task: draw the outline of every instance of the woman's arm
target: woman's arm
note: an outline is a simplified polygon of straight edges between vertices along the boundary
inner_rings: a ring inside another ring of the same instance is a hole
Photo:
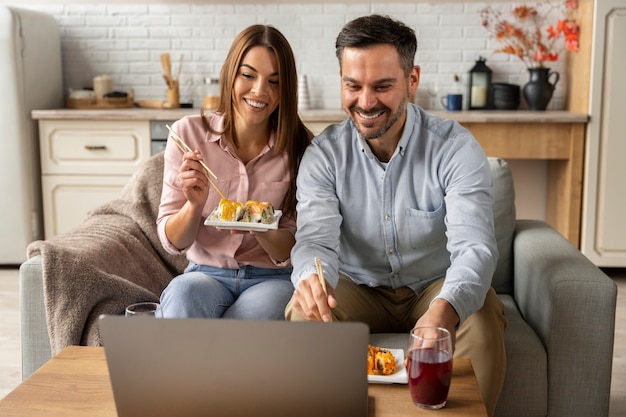
[[[283,228],[275,230],[269,230],[265,232],[249,232],[254,235],[261,246],[268,254],[271,258],[279,262],[283,262],[289,259],[291,250],[295,242],[295,238],[293,234],[290,230]]]

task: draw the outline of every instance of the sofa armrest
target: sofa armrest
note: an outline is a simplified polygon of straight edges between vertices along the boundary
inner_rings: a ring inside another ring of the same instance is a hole
[[[24,262],[19,268],[19,287],[21,330],[22,380],[27,378],[42,365],[51,358],[51,350],[45,311],[43,287],[41,256],[37,255]]]
[[[514,240],[514,297],[524,318],[536,332],[546,348],[548,359],[548,416],[607,416],[609,404],[617,288],[614,282],[555,230],[542,221],[530,220],[518,220]]]

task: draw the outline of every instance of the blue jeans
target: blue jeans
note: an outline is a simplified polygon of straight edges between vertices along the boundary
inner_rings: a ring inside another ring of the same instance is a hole
[[[291,268],[272,269],[247,266],[237,269],[225,269],[190,263],[183,273],[172,280],[162,293],[160,300],[164,318],[222,318],[283,320],[285,308],[293,293],[294,289],[291,279]]]

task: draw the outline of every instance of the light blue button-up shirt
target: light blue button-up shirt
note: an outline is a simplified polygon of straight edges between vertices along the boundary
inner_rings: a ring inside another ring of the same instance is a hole
[[[408,104],[405,127],[397,147],[388,164],[381,163],[357,132],[351,120],[331,126],[313,140],[302,159],[297,180],[298,211],[296,241],[291,255],[294,285],[315,271],[314,257],[319,257],[323,261],[326,280],[334,287],[338,284],[338,271],[348,276],[356,283],[370,286],[409,287],[418,293],[435,280],[445,276],[445,282],[439,296],[451,303],[462,321],[482,306],[494,272],[498,256],[493,223],[492,181],[488,161],[481,147],[469,131],[454,121],[432,116],[416,105]]]

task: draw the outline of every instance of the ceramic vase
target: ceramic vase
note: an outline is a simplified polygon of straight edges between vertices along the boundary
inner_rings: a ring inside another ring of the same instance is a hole
[[[530,78],[529,82],[524,85],[523,90],[523,95],[530,110],[539,111],[545,110],[552,97],[555,87],[559,80],[559,73],[546,68],[528,68]]]

